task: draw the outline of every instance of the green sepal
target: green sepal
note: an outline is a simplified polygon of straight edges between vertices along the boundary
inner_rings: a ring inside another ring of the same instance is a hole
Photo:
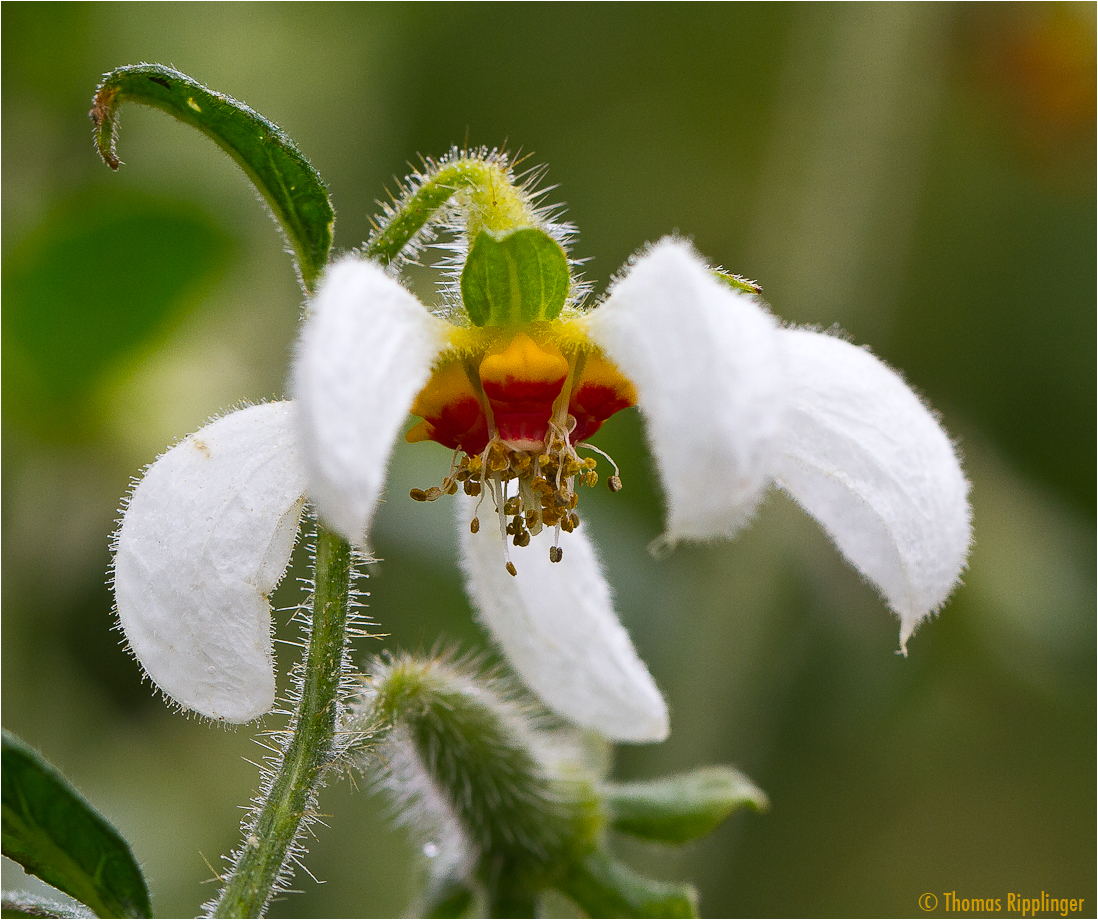
[[[733,289],[747,293],[758,295],[762,294],[762,288],[757,281],[751,280],[742,275],[731,273],[718,269],[713,269],[712,272],[715,277]]]
[[[2,855],[17,861],[28,872],[88,906],[100,917],[150,917],[152,913],[146,883],[126,841],[59,773],[34,750],[5,730],[2,751]]]
[[[579,862],[573,864],[566,876],[555,886],[579,905],[590,918],[626,917],[637,918],[694,918],[699,916],[697,891],[691,886],[655,880],[642,876],[604,852],[595,851]]]
[[[162,65],[141,64],[121,67],[107,75],[96,91],[91,112],[97,149],[104,160],[115,171],[122,165],[115,152],[118,131],[117,110],[123,102],[131,101],[157,108],[206,134],[241,167],[263,197],[285,233],[292,248],[304,288],[311,291],[327,260],[332,241],[334,212],[322,180],[288,136],[280,128],[234,98],[212,91],[183,73]]]
[[[538,228],[529,227],[498,236],[489,231],[482,231],[475,237],[462,272],[460,284],[464,307],[471,321],[478,326],[507,326],[554,319],[559,315],[567,297],[570,280],[567,256],[558,242]]]
[[[610,826],[618,831],[642,838],[666,843],[679,844],[702,837],[718,827],[735,809],[746,806],[762,811],[768,807],[767,796],[744,775],[729,767],[710,767],[653,781],[607,786],[602,792]]]

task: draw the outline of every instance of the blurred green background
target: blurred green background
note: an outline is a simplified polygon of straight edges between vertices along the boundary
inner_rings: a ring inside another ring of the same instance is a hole
[[[621,464],[626,490],[583,497],[626,623],[672,707],[672,737],[664,745],[618,749],[616,775],[633,779],[714,762],[736,763],[772,796],[769,815],[744,814],[687,851],[620,846],[636,867],[699,885],[704,915],[915,915],[921,892],[973,897],[1054,894],[1095,904],[1095,5],[367,4],[3,4],[3,8],[3,723],[50,757],[134,844],[161,915],[193,915],[214,892],[212,865],[237,842],[239,815],[256,782],[253,729],[226,730],[175,714],[148,690],[112,628],[108,540],[130,480],[168,444],[240,400],[281,397],[301,299],[279,237],[241,174],[206,140],[152,110],[123,108],[118,175],[95,157],[86,110],[101,73],[140,60],[171,64],[282,124],[328,182],[337,212],[336,245],[347,250],[365,239],[375,202],[418,155],[442,155],[453,143],[507,145],[547,164],[598,290],[641,244],[677,229],[716,263],[759,280],[776,313],[792,322],[839,326],[895,366],[933,403],[960,444],[973,488],[975,543],[964,585],[898,658],[896,623],[813,523],[777,494],[737,542],[684,548],[657,562],[645,550],[660,529],[661,498],[635,412],[615,417],[598,443]],[[359,658],[383,648],[426,649],[442,636],[467,648],[483,646],[458,580],[448,509],[406,501],[408,487],[436,484],[447,468],[443,448],[400,445],[375,535],[370,612],[388,639],[357,642]],[[375,798],[344,780],[325,790],[317,835],[299,889],[273,906],[274,916],[387,916],[407,910],[416,887],[413,851]],[[289,577],[277,600],[291,606],[297,587]],[[5,888],[18,883],[18,868],[4,865]],[[294,637],[283,611],[278,632]]]

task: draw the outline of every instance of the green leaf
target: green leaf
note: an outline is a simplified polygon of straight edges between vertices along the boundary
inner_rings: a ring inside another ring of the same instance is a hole
[[[669,883],[647,878],[638,874],[602,851],[596,851],[574,865],[556,887],[571,898],[592,918],[626,917],[639,918],[693,918],[699,916],[697,892],[690,885]]]
[[[155,107],[196,128],[217,143],[241,167],[263,197],[291,243],[303,286],[311,291],[327,260],[332,241],[334,213],[324,185],[317,173],[282,129],[240,102],[228,96],[211,91],[188,76],[164,65],[141,64],[121,67],[107,75],[97,90],[90,115],[94,123],[96,144],[105,162],[115,171],[122,164],[116,154],[118,107],[124,102],[131,101]]]
[[[85,907],[79,905],[65,904],[25,892],[4,892],[0,904],[0,917],[9,918],[59,918],[59,920],[85,920],[96,916]]]
[[[232,241],[206,215],[188,205],[146,196],[100,191],[71,198],[52,209],[42,224],[5,254],[3,269],[4,308],[1,315],[3,354],[3,410],[5,418],[50,439],[69,439],[93,433],[96,419],[88,407],[100,379],[124,357],[166,333],[217,281],[235,248]]]
[[[729,767],[711,767],[658,780],[608,786],[603,793],[611,828],[641,838],[668,843],[682,843],[704,836],[720,825],[735,808],[749,806],[760,812],[768,807],[767,796],[741,773]]]
[[[62,776],[35,751],[5,730],[3,734],[2,765],[2,854],[20,863],[25,870],[90,907],[100,917],[151,917],[151,908],[146,883],[128,845],[113,827],[90,806]]]
[[[478,326],[518,325],[539,320],[552,320],[559,315],[566,299],[570,281],[567,258],[561,246],[540,229],[530,227],[498,237],[488,231],[482,231],[476,236],[462,272],[460,285],[465,308],[472,322]]]

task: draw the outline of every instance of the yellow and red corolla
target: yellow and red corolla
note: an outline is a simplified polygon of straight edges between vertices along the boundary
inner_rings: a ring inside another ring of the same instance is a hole
[[[666,496],[666,542],[732,536],[747,521],[770,485],[781,487],[819,521],[851,564],[876,586],[900,620],[902,648],[919,622],[939,608],[958,581],[970,542],[968,488],[952,444],[934,416],[896,373],[860,347],[816,331],[783,328],[757,299],[724,283],[685,241],[669,238],[647,249],[628,265],[597,308],[587,311],[550,289],[543,310],[508,301],[508,282],[488,273],[471,281],[494,294],[479,315],[440,317],[423,306],[387,267],[355,254],[331,264],[310,303],[293,364],[291,402],[254,406],[226,415],[174,447],[152,465],[130,500],[117,540],[115,581],[120,619],[132,649],[152,679],[178,703],[212,717],[245,722],[273,706],[274,684],[267,596],[286,567],[306,495],[322,521],[354,545],[364,546],[384,484],[390,453],[410,413],[419,417],[407,439],[436,441],[455,452],[441,485],[412,494],[423,501],[457,492],[463,570],[472,604],[520,677],[558,714],[618,741],[658,741],[668,733],[667,706],[616,615],[598,559],[577,516],[577,488],[598,478],[585,443],[615,411],[638,406]],[[464,305],[480,303],[463,278]],[[494,516],[493,526],[480,526],[479,508]]]

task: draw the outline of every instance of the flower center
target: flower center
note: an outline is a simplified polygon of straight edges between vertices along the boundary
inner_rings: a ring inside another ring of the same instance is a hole
[[[405,435],[409,442],[433,440],[455,451],[451,469],[439,487],[411,490],[412,499],[431,502],[445,494],[455,494],[459,484],[468,496],[479,497],[478,510],[486,495],[491,497],[505,542],[508,535],[516,547],[525,546],[546,527],[556,527],[558,539],[550,549],[550,560],[560,562],[559,531],[571,532],[579,524],[577,486],[597,484],[596,459],[579,457],[577,446],[604,455],[615,471],[607,483],[615,493],[623,487],[613,460],[586,442],[612,414],[635,404],[635,389],[610,362],[594,351],[572,350],[567,355],[547,336],[540,342],[521,330],[476,354],[453,358],[438,367],[410,410],[423,419]],[[473,534],[479,530],[479,518],[475,515],[469,525]],[[507,571],[516,575],[514,564],[506,557]]]

